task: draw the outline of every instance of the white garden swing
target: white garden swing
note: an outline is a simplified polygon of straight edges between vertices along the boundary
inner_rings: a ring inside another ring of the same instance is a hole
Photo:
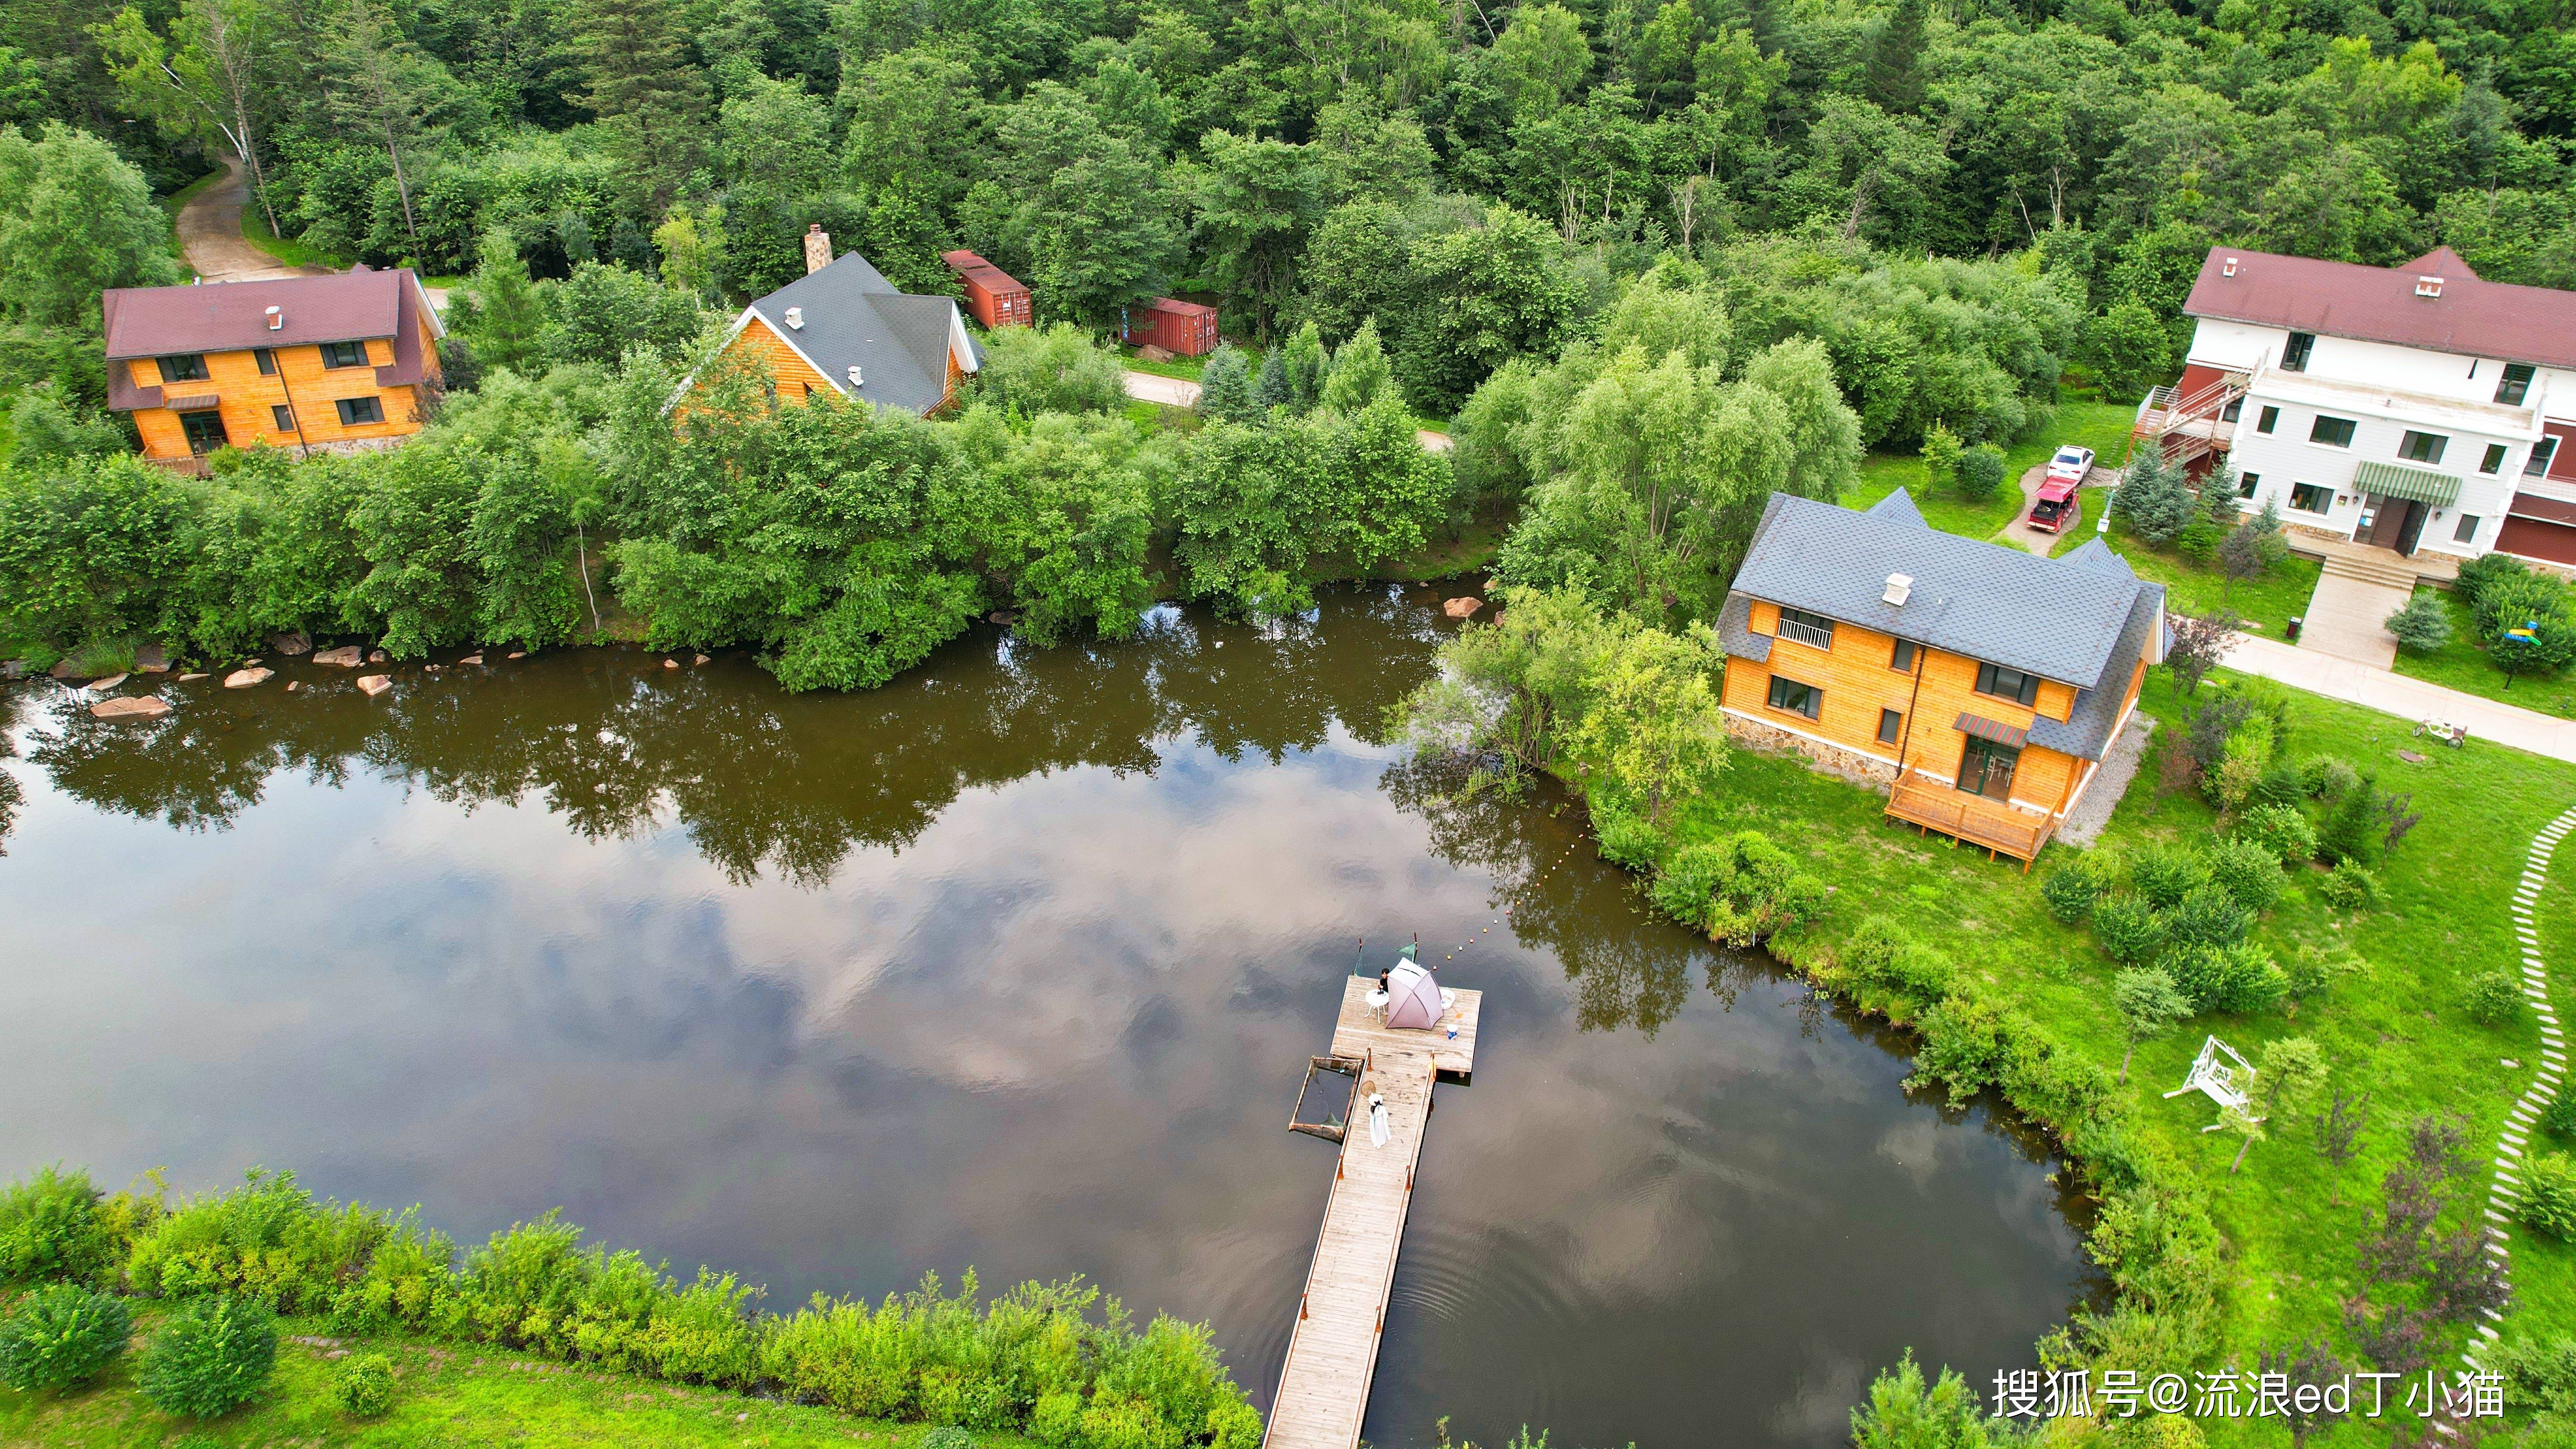
[[[2225,1109],[2243,1113],[2257,1071],[2241,1055],[2211,1034],[2197,1054],[2182,1087],[2163,1094],[2168,1099],[2194,1091],[2203,1092]],[[2203,1128],[2203,1132],[2219,1131],[2227,1124],[2223,1121]]]

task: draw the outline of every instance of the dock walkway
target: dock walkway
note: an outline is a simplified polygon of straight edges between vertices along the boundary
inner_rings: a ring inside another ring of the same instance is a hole
[[[1445,1077],[1461,1081],[1471,1076],[1481,993],[1457,990],[1438,1030],[1388,1030],[1373,1019],[1364,1001],[1375,980],[1354,976],[1346,982],[1331,1055],[1365,1063],[1351,1116],[1264,1441],[1266,1449],[1354,1449],[1360,1437],[1435,1081]],[[1391,1136],[1385,1147],[1372,1145],[1365,1102],[1372,1091],[1385,1097]]]

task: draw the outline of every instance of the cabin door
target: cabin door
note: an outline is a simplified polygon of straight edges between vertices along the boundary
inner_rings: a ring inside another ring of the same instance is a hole
[[[2018,763],[2018,749],[1980,738],[1971,737],[1967,740],[1956,784],[1960,790],[1998,800],[2009,800],[2012,780]]]
[[[2371,546],[2389,548],[2403,555],[2411,555],[2419,537],[2427,508],[2422,502],[2369,494],[2365,498],[2364,525],[2356,531],[2356,541]]]

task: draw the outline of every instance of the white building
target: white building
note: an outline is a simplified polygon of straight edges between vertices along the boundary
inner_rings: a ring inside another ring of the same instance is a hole
[[[2576,292],[2485,282],[2447,247],[2393,269],[2220,248],[2210,252],[2184,310],[2197,323],[2184,374],[2172,388],[2158,389],[2141,409],[2140,432],[2183,461],[2220,454],[2238,470],[2247,510],[2273,499],[2292,527],[2412,554],[2422,551],[2466,558],[2496,549],[2559,566],[2576,566],[2576,371]]]

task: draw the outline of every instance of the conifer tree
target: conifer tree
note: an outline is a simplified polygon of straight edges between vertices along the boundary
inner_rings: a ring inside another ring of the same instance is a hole
[[[1898,0],[1873,42],[1867,60],[1864,83],[1867,96],[1889,112],[1904,113],[1919,109],[1924,97],[1924,83],[1920,62],[1925,43],[1925,6],[1922,0]]]

